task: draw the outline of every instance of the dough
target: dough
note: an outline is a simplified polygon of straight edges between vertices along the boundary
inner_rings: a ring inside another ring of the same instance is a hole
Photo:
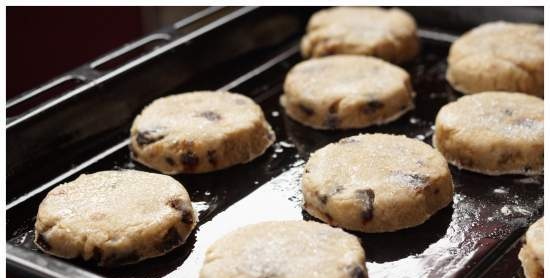
[[[494,22],[481,25],[466,33],[453,43],[450,49],[448,60],[447,80],[457,90],[466,94],[477,93],[485,91],[514,91],[521,92],[542,97],[544,93],[544,48],[543,27],[539,25],[502,22]]]
[[[519,93],[499,92],[486,92],[463,97],[442,107],[436,118],[435,131],[433,141],[434,146],[444,155],[449,162],[457,167],[489,175],[516,174],[537,175],[543,173],[544,159],[544,114],[543,99]]]
[[[544,220],[545,219],[541,218],[531,226],[528,230],[526,234],[525,243],[521,250],[520,249],[519,258],[522,264],[526,278],[544,278]]]
[[[305,125],[319,129],[338,129],[361,128],[376,124],[380,125],[395,120],[414,107],[413,100],[414,94],[408,73],[400,68],[376,58],[353,55],[335,55],[301,62],[291,69],[284,83],[284,93],[281,98],[281,104],[285,109],[288,116]]]
[[[246,163],[261,155],[275,141],[275,135],[265,118],[262,110],[252,99],[240,94],[225,92],[202,91],[179,94],[158,99],[144,109],[135,119],[131,129],[131,141],[130,146],[135,160],[145,165],[167,174],[190,173],[202,173],[218,170],[242,163]]]
[[[276,222],[265,222],[242,227],[228,234],[211,245],[207,251],[203,267],[200,274],[200,278],[264,278],[268,277],[287,278],[305,277],[316,278],[368,278],[364,252],[359,241],[356,237],[341,230],[321,223],[301,221],[278,221]]]
[[[385,9],[373,7],[337,7],[322,10],[314,14],[309,21],[306,34],[301,41],[301,50],[304,57],[317,57],[335,54],[354,54],[378,57],[390,62],[401,63],[412,59],[419,52],[419,44],[416,32],[417,30],[414,18],[406,12],[397,8]]]
[[[351,230],[373,233],[394,231],[422,224],[439,210],[447,206],[452,200],[454,190],[450,172],[443,156],[423,142],[402,136],[383,134],[365,134],[346,138],[321,148],[311,155],[305,167],[305,172],[302,178],[302,189],[304,196],[304,208],[311,215],[331,225],[342,227]]]
[[[81,257],[85,260],[94,260],[101,266],[112,266],[134,263],[145,259],[162,255],[184,243],[197,222],[197,217],[192,207],[188,194],[183,186],[171,177],[163,175],[131,170],[122,170],[118,171],[104,171],[86,175],[82,175],[75,180],[58,186],[51,190],[40,205],[35,224],[35,244],[46,253],[64,258],[74,258]]]

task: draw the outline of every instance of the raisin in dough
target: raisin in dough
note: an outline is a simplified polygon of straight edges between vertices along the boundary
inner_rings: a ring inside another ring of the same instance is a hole
[[[331,225],[338,226],[351,230],[373,233],[394,231],[422,224],[436,212],[451,203],[453,195],[453,186],[449,169],[443,156],[423,142],[403,136],[380,134],[366,134],[346,138],[326,146],[313,153],[305,167],[305,172],[302,178],[302,188],[304,196],[304,209],[313,216]]]
[[[446,158],[449,162],[457,167],[489,175],[516,174],[537,175],[543,173],[544,159],[544,114],[543,99],[519,93],[497,92],[486,92],[464,97],[455,102],[445,105],[437,114],[433,144]]]
[[[243,95],[225,92],[214,92],[202,91],[174,95],[158,99],[144,109],[135,120],[131,129],[131,147],[134,159],[143,164],[167,174],[188,173],[200,173],[213,171],[248,162],[261,155],[274,141],[275,137],[270,125],[266,121],[262,110],[254,101]]]
[[[376,124],[383,124],[395,120],[413,107],[413,100],[414,94],[408,73],[400,68],[376,58],[353,55],[337,55],[301,62],[291,69],[284,83],[284,93],[281,98],[281,104],[285,109],[288,116],[305,125],[319,129],[337,129],[360,128]]]
[[[130,170],[105,171],[87,175],[82,175],[75,180],[58,186],[49,192],[40,205],[35,225],[35,243],[43,252],[63,258],[80,258],[97,262],[101,266],[113,266],[134,263],[145,259],[162,255],[184,243],[197,221],[197,217],[192,207],[188,194],[183,186],[171,177],[163,175]]]
[[[519,258],[522,264],[526,278],[544,278],[544,220],[545,219],[541,218],[532,225],[528,230],[525,237],[525,242],[522,248],[519,253]]]
[[[448,59],[447,80],[457,90],[467,94],[489,91],[514,91],[521,92],[542,97],[544,92],[544,50],[543,27],[539,25],[501,22],[493,22],[479,26],[468,32],[453,43],[451,47]]]
[[[278,221],[276,222],[265,222],[242,227],[228,234],[211,245],[207,251],[203,267],[200,274],[200,278],[264,278],[268,277],[287,278],[303,277],[318,278],[368,278],[364,252],[360,243],[356,237],[341,230],[321,223],[301,221]]]
[[[417,30],[414,18],[404,11],[396,8],[386,9],[371,7],[337,7],[319,11],[313,15],[309,21],[306,34],[301,41],[301,50],[304,57],[317,57],[336,54],[352,54],[372,56],[378,57],[387,61],[399,63],[410,60],[419,52],[419,44],[416,32]]]

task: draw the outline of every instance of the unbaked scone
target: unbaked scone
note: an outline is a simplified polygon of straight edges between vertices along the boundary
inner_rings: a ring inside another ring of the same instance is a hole
[[[322,10],[314,14],[309,21],[306,34],[301,41],[301,49],[303,57],[317,57],[336,54],[352,54],[374,56],[390,62],[399,63],[410,60],[419,52],[419,44],[416,32],[417,28],[414,18],[406,12],[397,8],[385,9],[373,7],[337,7]]]
[[[75,180],[58,186],[51,190],[40,205],[35,224],[35,244],[46,253],[64,258],[81,258],[94,261],[101,266],[113,266],[134,263],[145,259],[162,255],[183,244],[196,224],[197,218],[186,190],[180,183],[168,176],[131,170],[105,171],[80,176]]]
[[[525,243],[519,253],[519,258],[521,262],[526,278],[544,278],[544,219],[542,218],[537,221],[531,226],[529,228],[525,236]]]
[[[516,174],[534,175],[543,174],[544,158],[544,103],[542,99],[520,93],[500,92],[486,92],[462,97],[455,102],[450,103],[441,108],[436,118],[433,144],[446,158],[450,163],[460,168],[489,175]]]
[[[281,97],[280,101],[288,116],[305,125],[319,129],[338,129],[361,128],[376,124],[380,125],[394,120],[413,108],[414,93],[411,85],[409,73],[400,68],[377,58],[354,55],[335,55],[302,62],[293,67],[287,75],[284,84],[284,93]]]
[[[452,201],[454,188],[447,163],[442,155],[428,145],[418,140],[396,135],[380,134],[366,134],[346,138],[321,148],[311,155],[305,167],[305,172],[302,178],[302,189],[304,197],[304,209],[310,214],[329,224],[352,230],[373,233],[394,231],[422,224],[439,210],[445,207]]]
[[[208,248],[202,269],[200,273],[200,278],[264,278],[268,277],[287,278],[305,277],[316,278],[368,278],[364,252],[360,243],[356,237],[341,230],[324,224],[310,221],[277,221],[259,223],[239,228],[218,240]]]
[[[512,91],[521,92],[542,97],[544,92],[544,48],[543,27],[539,25],[502,22],[494,22],[484,24],[473,29],[462,36],[452,44],[448,58],[447,80],[457,90],[466,94],[476,93],[486,91]]]
[[[156,100],[145,108],[135,119],[131,128],[131,141],[130,145],[134,160],[166,174],[189,173],[200,173],[213,171],[248,162],[261,155],[275,140],[274,132],[265,118],[262,110],[252,99],[240,94],[225,92],[202,91],[179,94],[161,98]]]

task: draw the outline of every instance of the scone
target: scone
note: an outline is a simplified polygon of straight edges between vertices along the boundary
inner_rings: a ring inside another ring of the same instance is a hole
[[[532,225],[528,230],[525,237],[525,243],[519,253],[519,258],[523,267],[524,273],[527,278],[544,278],[544,220],[545,219],[541,218]]]
[[[265,118],[262,110],[252,99],[240,94],[225,92],[199,91],[180,94],[157,99],[143,110],[135,119],[131,128],[131,141],[130,146],[134,160],[166,174],[191,173],[201,173],[213,171],[248,162],[261,155],[275,141],[275,135]]]
[[[305,167],[305,172],[302,178],[302,189],[304,197],[304,209],[313,216],[331,225],[342,227],[351,230],[373,233],[394,231],[422,224],[439,210],[445,207],[452,201],[454,188],[447,163],[442,155],[423,142],[403,136],[380,134],[366,134],[346,138],[321,148],[311,155]]]
[[[484,24],[473,29],[462,36],[452,44],[448,58],[447,80],[457,90],[466,94],[478,93],[485,91],[510,91],[521,92],[541,97],[544,93],[544,48],[543,27],[539,25],[502,22],[493,22]]]
[[[204,264],[200,273],[200,278],[264,278],[268,277],[289,278],[299,277],[322,278],[368,278],[364,252],[360,243],[356,237],[341,230],[321,223],[301,221],[278,221],[276,222],[265,222],[242,227],[226,235],[210,246],[206,253]]]
[[[452,164],[460,168],[489,175],[515,174],[536,175],[543,173],[544,163],[544,101],[536,97],[519,93],[501,92],[486,92],[463,97],[442,107],[436,118],[433,144],[446,158]]]
[[[354,55],[335,55],[302,62],[293,67],[287,75],[284,84],[284,93],[281,97],[280,101],[288,116],[305,125],[318,129],[338,129],[361,128],[373,125],[379,125],[395,120],[414,107],[413,100],[414,94],[408,73],[400,68],[377,58]]]
[[[338,54],[352,54],[374,56],[395,63],[401,63],[412,59],[419,52],[419,44],[416,24],[414,18],[406,12],[397,8],[385,9],[373,7],[336,7],[322,10],[314,14],[309,21],[306,34],[301,41],[301,50],[304,57],[317,57]]]
[[[197,223],[197,217],[192,207],[188,194],[183,186],[171,177],[163,175],[130,170],[105,171],[87,175],[82,175],[75,180],[58,186],[50,191],[39,207],[35,225],[35,244],[46,253],[64,258],[81,258],[94,261],[101,266],[114,266],[134,263],[149,258],[160,256],[183,244]]]

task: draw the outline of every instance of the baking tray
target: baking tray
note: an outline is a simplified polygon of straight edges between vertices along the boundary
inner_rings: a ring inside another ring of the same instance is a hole
[[[449,21],[449,26],[431,25],[425,9],[409,8],[421,25],[422,51],[418,58],[402,66],[411,74],[414,89],[417,93],[415,109],[394,122],[382,126],[346,131],[317,131],[303,126],[286,117],[278,102],[286,72],[300,60],[298,44],[308,18],[317,8],[246,8],[210,8],[195,16],[145,37],[165,38],[154,49],[107,73],[93,69],[94,62],[70,71],[69,76],[82,74],[83,85],[48,102],[9,119],[7,130],[7,269],[11,275],[28,277],[197,277],[205,249],[216,239],[239,226],[268,220],[301,219],[315,220],[301,209],[300,175],[310,153],[327,144],[354,134],[380,132],[405,135],[430,143],[435,115],[441,106],[460,97],[444,80],[447,51],[456,35],[442,30],[463,31],[484,21],[482,16]],[[260,104],[277,135],[277,141],[265,154],[248,164],[235,166],[215,173],[175,176],[187,189],[199,214],[199,225],[184,245],[166,255],[133,265],[115,268],[99,268],[80,260],[64,260],[43,254],[32,244],[34,219],[39,203],[55,184],[75,179],[79,174],[112,169],[152,170],[131,161],[127,144],[128,131],[133,117],[148,103],[159,96],[199,89],[223,89],[246,94]],[[528,177],[512,176],[491,177],[460,170],[451,166],[456,192],[453,203],[420,226],[391,233],[375,234],[353,233],[361,239],[367,254],[367,265],[370,277],[513,277],[521,273],[516,257],[519,239],[527,226],[543,214],[543,176]],[[519,16],[534,13],[533,21],[542,23],[542,8],[510,8],[492,10],[492,17],[513,20],[509,14]],[[132,49],[130,44],[101,58],[107,60]],[[23,95],[29,99],[42,93],[42,87]],[[14,109],[24,100],[15,100],[7,108]],[[464,14],[466,8],[454,9]]]

